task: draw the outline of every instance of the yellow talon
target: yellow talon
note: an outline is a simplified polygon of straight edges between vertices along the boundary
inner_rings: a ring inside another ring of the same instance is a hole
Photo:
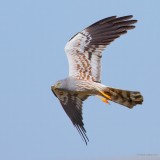
[[[107,99],[100,96],[96,96],[104,102],[104,103],[109,104],[110,104]]]
[[[102,98],[101,100],[105,103],[110,104],[107,100],[108,99]]]

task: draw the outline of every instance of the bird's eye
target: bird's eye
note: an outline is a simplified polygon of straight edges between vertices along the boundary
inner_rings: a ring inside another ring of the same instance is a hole
[[[56,87],[60,87],[61,85],[61,83],[59,81],[56,86]]]

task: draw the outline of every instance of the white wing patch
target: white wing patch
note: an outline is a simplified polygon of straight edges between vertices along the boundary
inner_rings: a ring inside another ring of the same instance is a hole
[[[78,51],[79,53],[83,53],[85,48],[89,44],[92,39],[88,32],[87,33],[84,29],[84,31],[80,32],[75,36],[67,43],[65,47],[65,51],[66,53],[71,52],[76,52]]]
[[[92,39],[88,32],[85,31],[85,30],[80,33],[79,33],[66,44],[65,49],[66,54],[69,61],[69,76],[73,76],[79,79],[87,80],[92,81],[96,81],[100,82],[101,80],[101,60],[102,52],[105,47],[104,45],[99,45],[97,46],[93,45],[88,48],[88,46],[90,43]]]

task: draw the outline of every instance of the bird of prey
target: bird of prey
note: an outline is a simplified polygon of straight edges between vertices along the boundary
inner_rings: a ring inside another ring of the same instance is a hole
[[[69,76],[63,80],[59,80],[55,85],[51,86],[51,89],[54,94],[59,100],[64,110],[80,134],[86,145],[89,140],[86,134],[83,121],[82,112],[82,102],[90,96],[96,96],[106,103],[110,103],[107,101],[112,101],[116,103],[120,104],[129,108],[133,108],[136,104],[142,104],[143,100],[143,97],[140,92],[136,91],[131,91],[114,88],[109,87],[101,84],[101,63],[102,53],[105,48],[113,41],[119,37],[124,34],[129,30],[135,28],[133,24],[137,22],[137,20],[132,20],[132,14],[127,16],[119,17],[114,16],[103,19],[91,25],[80,32],[79,32],[69,40],[65,47],[65,51],[68,59],[69,65]]]

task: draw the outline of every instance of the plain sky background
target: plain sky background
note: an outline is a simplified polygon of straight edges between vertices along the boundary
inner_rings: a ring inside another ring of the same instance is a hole
[[[160,155],[160,92],[160,31],[160,0],[151,1],[147,0],[136,1],[132,0],[83,0],[79,1],[71,0],[61,0],[57,1],[49,0],[1,0],[0,3],[0,160],[62,160],[101,159],[105,160],[110,157],[145,156],[149,155],[153,157]],[[65,78],[68,74],[68,62],[64,51],[64,47],[67,41],[76,33],[94,22],[106,17],[115,15],[120,16],[130,15],[131,13],[138,22],[135,29],[130,31],[125,35],[113,42],[104,52],[102,65],[103,69],[103,73],[102,82],[109,86],[131,90],[140,90],[144,97],[144,102],[142,106],[137,106],[131,110],[114,103],[107,105],[95,97],[90,98],[84,102],[83,113],[85,127],[90,141],[87,147],[63,110],[58,100],[52,93],[50,87],[53,84],[59,79]]]

